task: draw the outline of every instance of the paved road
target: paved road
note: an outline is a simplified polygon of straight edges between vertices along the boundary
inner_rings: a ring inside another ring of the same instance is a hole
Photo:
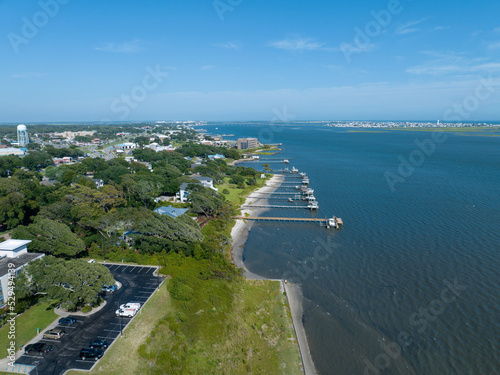
[[[96,363],[92,360],[82,361],[79,357],[80,350],[88,345],[93,339],[105,339],[110,345],[120,334],[120,329],[125,327],[130,322],[130,318],[120,318],[115,316],[115,312],[119,305],[128,302],[139,302],[143,304],[152,294],[164,279],[153,275],[155,267],[145,267],[121,265],[107,265],[114,276],[123,286],[113,294],[108,294],[105,298],[107,304],[103,309],[88,317],[75,316],[77,322],[71,327],[57,327],[66,331],[66,335],[61,340],[40,340],[52,346],[52,351],[43,356],[24,355],[17,360],[16,364],[34,365],[38,361],[38,375],[60,375],[69,369],[76,369],[89,370]]]

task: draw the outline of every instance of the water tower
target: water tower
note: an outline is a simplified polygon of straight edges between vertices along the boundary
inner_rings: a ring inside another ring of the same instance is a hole
[[[26,147],[26,146],[29,142],[29,138],[27,128],[26,126],[21,124],[17,126],[17,137],[18,143],[20,147]]]

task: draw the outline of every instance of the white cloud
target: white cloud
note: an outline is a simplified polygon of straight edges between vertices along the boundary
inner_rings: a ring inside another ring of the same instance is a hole
[[[313,40],[308,38],[288,38],[282,40],[270,42],[268,46],[280,49],[296,51],[313,50],[317,50],[322,48],[324,44]]]
[[[20,73],[15,73],[11,75],[12,78],[19,79],[38,78],[44,77],[48,75],[46,73],[32,72],[22,72]]]
[[[96,47],[95,49],[100,51],[114,53],[136,53],[141,51],[144,49],[143,46],[144,43],[139,39],[135,39],[133,40],[121,43],[109,43],[105,45],[100,47]]]
[[[403,25],[399,26],[396,31],[396,34],[401,35],[417,32],[421,30],[420,28],[414,27],[429,19],[429,17],[426,17],[419,20],[413,21]]]
[[[242,45],[239,43],[231,42],[227,42],[225,43],[218,43],[213,45],[220,48],[238,50],[242,48]]]

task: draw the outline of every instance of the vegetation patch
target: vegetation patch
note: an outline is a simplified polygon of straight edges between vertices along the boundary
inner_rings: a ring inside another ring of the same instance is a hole
[[[52,300],[47,302],[39,303],[33,306],[20,315],[16,317],[16,336],[15,340],[17,349],[20,345],[24,346],[37,335],[37,328],[41,332],[55,320],[58,316],[54,311],[55,304]],[[7,324],[0,329],[0,350],[5,354],[10,346],[10,339],[8,338],[10,326]]]

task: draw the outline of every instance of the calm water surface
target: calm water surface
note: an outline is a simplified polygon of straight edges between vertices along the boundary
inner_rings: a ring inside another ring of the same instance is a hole
[[[420,374],[425,375],[470,374],[500,374],[499,341],[500,337],[498,275],[499,271],[500,183],[500,137],[451,135],[423,160],[418,159],[416,140],[432,139],[432,133],[400,131],[354,132],[344,129],[300,125],[278,129],[274,134],[261,125],[218,125],[205,127],[214,134],[234,134],[235,138],[245,136],[264,137],[266,142],[283,142],[284,150],[280,158],[290,158],[290,164],[307,173],[320,205],[319,213],[301,209],[274,209],[264,214],[270,216],[323,217],[341,216],[346,224],[342,230],[334,231],[308,224],[257,223],[251,231],[244,252],[245,264],[253,272],[273,278],[284,277],[301,284],[305,298],[304,322],[313,358],[319,374]],[[407,160],[411,155],[420,165],[391,186],[387,181],[387,172],[397,176],[402,157]],[[267,162],[275,169],[283,168],[283,164]],[[284,201],[271,201],[275,203],[290,204]],[[296,180],[288,175],[287,182]],[[248,166],[262,168],[255,163]]]

